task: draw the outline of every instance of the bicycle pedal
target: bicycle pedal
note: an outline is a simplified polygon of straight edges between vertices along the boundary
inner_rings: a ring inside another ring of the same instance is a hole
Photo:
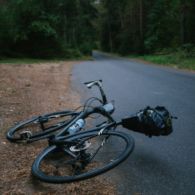
[[[29,139],[32,135],[31,131],[24,131],[20,133],[20,137],[23,139]]]
[[[78,152],[84,150],[85,150],[90,147],[91,143],[87,141],[85,141],[82,145],[78,146],[79,145],[72,146],[70,147],[70,151],[74,152]]]

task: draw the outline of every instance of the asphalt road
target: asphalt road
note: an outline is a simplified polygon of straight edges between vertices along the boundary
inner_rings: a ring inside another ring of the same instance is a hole
[[[152,106],[161,105],[166,106],[172,113],[178,117],[178,120],[174,121],[174,131],[169,137],[154,137],[150,138],[138,133],[127,131],[135,138],[135,148],[132,155],[126,161],[116,168],[108,172],[106,176],[113,180],[117,185],[119,194],[130,195],[195,195],[195,74],[187,72],[143,63],[125,59],[107,56],[97,52],[93,52],[95,61],[87,61],[74,66],[72,76],[73,86],[85,99],[87,91],[81,83],[92,80],[103,79],[104,88],[107,94],[110,98],[115,100],[116,110],[114,115],[116,119],[129,115],[148,105]]]

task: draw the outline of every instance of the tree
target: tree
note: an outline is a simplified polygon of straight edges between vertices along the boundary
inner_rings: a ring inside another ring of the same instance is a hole
[[[72,56],[78,56],[82,53],[86,54],[90,53],[95,41],[94,34],[95,30],[91,22],[96,16],[96,11],[91,0],[52,0],[32,0],[28,1],[24,0],[9,0],[6,6],[7,11],[1,12],[4,16],[1,18],[5,18],[9,15],[11,17],[11,21],[8,30],[13,36],[8,38],[12,45],[8,48],[9,52],[6,55],[22,55],[36,57],[42,57],[63,56],[67,57]],[[6,26],[6,23],[2,20],[1,24],[3,30]],[[4,38],[0,35],[1,41]]]

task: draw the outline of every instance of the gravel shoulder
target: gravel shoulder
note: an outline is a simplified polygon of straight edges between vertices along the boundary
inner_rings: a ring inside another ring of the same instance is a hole
[[[76,194],[82,195],[93,194],[116,194],[116,188],[112,185],[102,176],[79,182],[67,184],[48,184],[40,182],[31,176],[31,166],[33,161],[37,155],[48,144],[45,142],[39,142],[27,145],[23,144],[13,144],[8,142],[5,137],[7,129],[19,121],[35,115],[67,109],[76,108],[80,103],[80,96],[70,88],[70,80],[72,65],[79,62],[75,62],[61,61],[63,62],[31,64],[0,64],[0,162],[1,160],[0,169],[0,194]]]

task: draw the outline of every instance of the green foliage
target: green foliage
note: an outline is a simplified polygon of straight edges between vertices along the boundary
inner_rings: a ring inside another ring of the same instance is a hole
[[[152,6],[150,13],[148,14],[147,35],[146,33],[145,44],[146,48],[150,51],[154,51],[158,48],[159,49],[160,48],[173,47],[178,46],[179,33],[178,28],[179,30],[179,18],[177,12],[179,8],[179,0],[170,1],[158,0],[159,1],[155,1],[153,7]]]
[[[185,48],[185,45],[184,48],[178,48],[174,50],[172,49],[164,49],[164,50],[157,54],[150,55],[136,56],[137,57],[153,63],[158,64],[175,67],[176,68],[187,69],[191,70],[195,70],[195,47],[192,47],[192,44],[190,47],[190,50]],[[187,47],[189,47],[188,45]]]
[[[48,38],[51,37],[57,37],[57,33],[55,29],[51,27],[52,26],[48,23],[50,22],[44,21],[33,21],[29,27],[29,29],[31,32],[43,34],[43,36]]]
[[[195,27],[194,23],[195,19],[195,0],[186,0],[184,1],[178,0],[123,0],[119,1],[115,0],[102,0],[98,8],[100,15],[98,23],[100,27],[99,29],[100,43],[102,49],[106,51],[115,52],[126,55],[130,53],[150,53],[158,51],[164,48],[176,48],[180,47],[184,44],[195,44]]]
[[[186,58],[189,57],[194,57],[195,59],[195,45],[188,43],[190,44],[185,44],[180,47],[177,51],[177,52],[181,54],[179,55]]]
[[[0,8],[0,56],[2,55],[6,55],[9,51],[9,50],[12,45],[13,37],[12,39],[13,33],[10,29],[11,23],[12,23],[12,19],[8,13],[7,6],[3,6],[1,7]]]
[[[126,56],[130,53],[155,53],[167,48],[181,48],[180,51],[184,55],[193,56],[192,48],[195,43],[195,27],[194,23],[195,19],[195,1],[193,0],[134,0],[102,0],[98,1],[94,0],[7,0],[0,4],[0,56],[11,56],[15,57],[19,56],[34,57],[67,57],[85,55],[90,55],[93,48],[99,46],[103,51],[119,53]]]
[[[83,54],[90,54],[95,41],[94,33],[95,31],[93,24],[91,22],[96,16],[96,10],[93,5],[91,0],[49,0],[9,0],[0,7],[0,55],[5,56],[9,56],[46,57],[44,58],[60,56],[61,57],[77,57]]]

